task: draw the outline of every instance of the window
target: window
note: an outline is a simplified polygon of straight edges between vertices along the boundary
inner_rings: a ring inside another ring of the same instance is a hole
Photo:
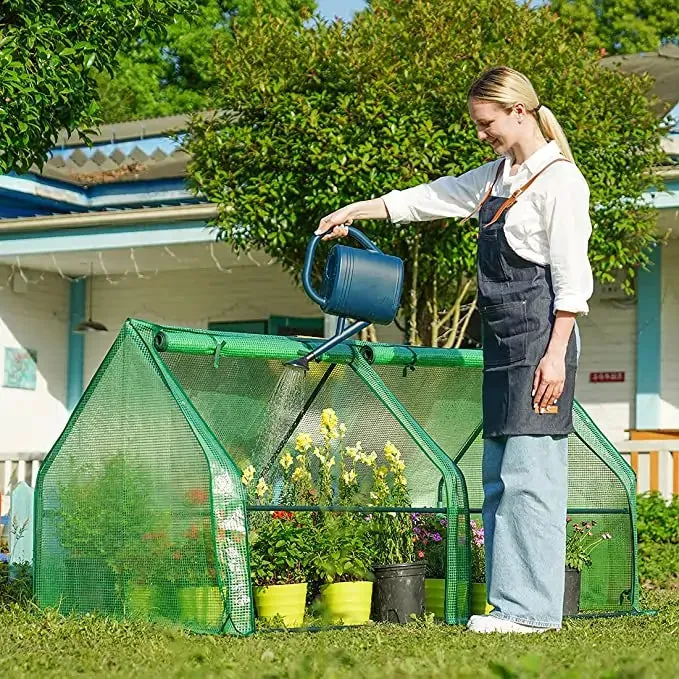
[[[324,337],[324,318],[272,316],[268,319],[258,320],[214,322],[208,322],[208,329],[217,331],[294,336],[303,336]]]

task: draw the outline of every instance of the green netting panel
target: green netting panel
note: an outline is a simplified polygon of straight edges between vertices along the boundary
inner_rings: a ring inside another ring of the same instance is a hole
[[[244,505],[240,496],[234,511],[233,487],[240,493],[240,474],[209,452],[196,427],[191,424],[141,337],[131,325],[126,325],[97,373],[63,433],[43,465],[37,481],[35,588],[39,604],[77,612],[95,611],[118,617],[141,617],[181,624],[196,632],[252,631],[253,624],[249,593],[249,576],[245,548]],[[240,584],[233,576],[240,559]]]
[[[468,616],[467,588],[468,570],[466,506],[463,483],[450,460],[427,436],[389,392],[365,361],[358,357],[352,365],[312,364],[308,375],[286,369],[283,360],[270,358],[277,354],[284,359],[292,355],[284,350],[294,343],[287,339],[253,337],[259,359],[236,355],[249,350],[239,335],[234,343],[229,336],[217,363],[211,353],[201,351],[203,337],[199,338],[198,353],[165,352],[162,358],[204,420],[229,454],[243,469],[251,464],[263,475],[269,486],[277,490],[272,501],[276,506],[282,505],[283,473],[278,461],[281,450],[294,451],[294,441],[299,433],[317,434],[321,411],[331,407],[347,428],[350,445],[360,440],[364,450],[378,453],[378,464],[384,464],[383,446],[389,440],[402,452],[412,507],[441,507],[448,515],[448,541],[453,552],[449,560],[449,591],[446,618],[450,623],[464,621]],[[167,333],[171,346],[182,351],[191,349],[190,338],[181,334]],[[442,464],[454,480],[446,486]],[[311,469],[317,476],[318,466]]]
[[[632,611],[637,608],[635,481],[633,471],[577,403],[574,408],[575,433],[569,439],[569,510],[574,521],[596,520],[598,530],[610,533],[614,538],[598,546],[592,568],[583,570],[580,608],[583,614]],[[457,365],[441,367],[433,366],[431,359],[424,366],[419,363],[419,349],[415,348],[413,354],[415,370],[405,370],[399,366],[373,364],[374,369],[392,392],[447,454],[455,460],[465,480],[470,511],[479,521],[483,498],[481,468],[483,453],[480,398],[482,371],[477,352],[470,352],[465,362],[463,351]]]

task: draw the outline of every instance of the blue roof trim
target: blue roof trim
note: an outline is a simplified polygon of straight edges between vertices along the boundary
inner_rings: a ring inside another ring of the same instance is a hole
[[[156,150],[160,150],[169,155],[180,149],[187,133],[182,133],[175,139],[166,135],[121,141],[109,141],[96,143],[91,146],[83,145],[63,147],[54,147],[50,152],[50,157],[59,157],[68,158],[77,151],[83,152],[89,159],[97,152],[110,156],[114,151],[118,150],[127,155],[137,147],[149,156]]]
[[[162,205],[190,204],[203,202],[189,191],[184,178],[174,178],[140,181],[129,181],[98,185],[88,188],[79,187],[29,174],[20,176],[9,174],[0,177],[0,217],[9,217],[13,208],[20,204],[22,208],[36,215],[94,211],[116,208]]]

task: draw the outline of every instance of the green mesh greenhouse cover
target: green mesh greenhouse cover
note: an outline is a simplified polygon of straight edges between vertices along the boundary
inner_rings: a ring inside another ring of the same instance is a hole
[[[261,471],[271,488],[280,487],[279,452],[301,432],[313,431],[323,410],[331,407],[365,450],[381,450],[387,439],[402,451],[410,497],[409,511],[438,511],[447,517],[444,621],[452,624],[466,622],[470,608],[470,517],[480,513],[482,503],[480,402],[482,367],[480,352],[346,342],[330,350],[304,374],[284,367],[284,362],[308,353],[316,340],[163,327],[137,320],[127,321],[40,470],[37,483],[35,529],[35,591],[39,605],[77,612],[95,611],[117,617],[142,616],[181,625],[196,632],[249,635],[256,629],[249,561],[248,526],[259,509],[248,504],[241,473],[250,465]],[[574,412],[575,432],[569,440],[569,513],[597,523],[615,537],[599,547],[594,565],[582,573],[581,613],[606,615],[634,612],[637,607],[635,484],[634,473],[577,403]],[[268,510],[283,502],[274,497]]]

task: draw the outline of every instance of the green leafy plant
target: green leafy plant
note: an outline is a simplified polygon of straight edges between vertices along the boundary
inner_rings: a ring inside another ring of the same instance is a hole
[[[636,504],[638,521],[637,526],[640,581],[648,587],[660,587],[679,584],[679,495],[675,495],[667,501],[657,490],[638,495]]]
[[[572,522],[571,516],[567,518],[568,529],[570,533],[567,537],[566,544],[566,566],[573,569],[580,571],[592,565],[592,553],[599,545],[608,540],[612,539],[611,534],[606,532],[597,532],[592,529],[597,525],[596,521]]]
[[[314,548],[311,562],[313,575],[319,580],[325,583],[358,581],[371,579],[371,570],[375,556],[371,547],[370,532],[366,521],[357,516],[342,511],[342,513],[325,513],[314,537]]]
[[[57,137],[64,129],[70,133],[77,129],[85,134],[98,123],[97,74],[103,72],[114,73],[118,52],[141,38],[153,39],[164,34],[165,26],[179,14],[191,15],[195,7],[195,0],[100,0],[96,2],[72,2],[68,0],[32,0],[28,2],[11,0],[3,3],[0,13],[0,78],[2,89],[0,104],[0,173],[27,171],[34,163],[41,166],[49,150],[56,145]]]
[[[622,274],[626,290],[631,293],[637,269],[648,264],[650,247],[657,242],[655,209],[642,198],[651,186],[663,185],[654,168],[663,162],[660,123],[649,103],[650,79],[601,67],[599,60],[548,7],[537,8],[510,0],[481,0],[475,3],[375,0],[350,23],[314,23],[301,27],[262,14],[231,41],[217,46],[215,53],[216,82],[214,109],[225,112],[193,121],[185,146],[193,156],[189,166],[192,188],[221,207],[214,225],[235,250],[261,249],[281,263],[298,281],[311,228],[326,214],[346,204],[432,180],[447,174],[459,175],[495,158],[491,149],[479,142],[468,112],[466,92],[476,76],[490,65],[507,64],[526,73],[564,128],[576,160],[589,184],[594,227],[589,254],[598,280],[611,284]],[[411,342],[444,347],[461,346],[475,305],[476,225],[446,220],[428,224],[394,225],[378,221],[363,226],[379,247],[406,260],[404,311]]]
[[[376,565],[393,565],[413,562],[415,558],[414,540],[415,536],[412,518],[409,513],[378,511],[369,516],[370,535]],[[380,508],[401,508],[410,507],[410,501],[405,474],[405,466],[400,452],[393,443],[387,442],[384,448],[384,454],[387,464],[378,466],[374,465],[370,467],[372,474],[372,481],[369,506]]]
[[[282,510],[274,511],[254,529],[250,532],[251,550],[250,554],[252,581],[257,586],[264,586],[303,583],[309,579],[310,562],[315,546],[315,529],[311,517],[305,513],[297,513]]]

